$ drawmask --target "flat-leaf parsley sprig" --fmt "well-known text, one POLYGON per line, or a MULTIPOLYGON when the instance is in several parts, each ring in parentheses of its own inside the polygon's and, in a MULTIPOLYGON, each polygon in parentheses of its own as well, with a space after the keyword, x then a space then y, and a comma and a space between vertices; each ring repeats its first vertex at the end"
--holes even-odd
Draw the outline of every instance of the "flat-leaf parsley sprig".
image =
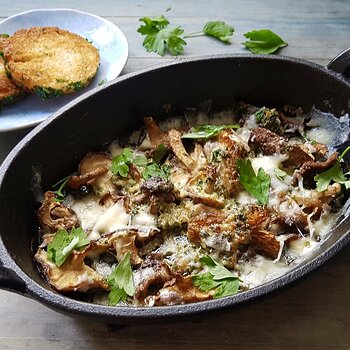
POLYGON ((198 287, 201 291, 206 292, 213 290, 215 291, 213 297, 218 298, 236 294, 239 289, 239 283, 240 281, 238 277, 233 275, 231 272, 222 265, 217 262, 208 255, 201 258, 200 262, 208 267, 208 272, 192 276, 192 280, 193 284, 198 287))
POLYGON ((118 175, 124 178, 128 176, 131 164, 138 166, 142 172, 142 177, 146 180, 156 176, 162 177, 166 179, 169 177, 170 171, 170 166, 164 164, 162 165, 159 164, 160 160, 164 157, 166 153, 165 146, 161 147, 161 146, 155 151, 159 152, 155 154, 156 160, 149 162, 146 156, 142 155, 138 155, 133 152, 130 148, 124 148, 122 152, 117 156, 112 159, 111 167, 111 171, 114 175, 118 175))
POLYGON ((145 23, 139 27, 137 31, 142 35, 146 35, 142 45, 145 47, 148 52, 155 52, 162 56, 168 51, 170 54, 175 55, 182 54, 184 50, 183 46, 186 45, 186 41, 182 37, 184 30, 179 26, 172 28, 168 28, 169 22, 162 14, 161 16, 152 18, 148 17, 143 17, 139 19, 139 21, 145 23))
POLYGON ((54 183, 53 188, 57 188, 58 189, 52 192, 56 195, 55 201, 60 203, 64 201, 66 194, 66 190, 67 184, 70 178, 70 176, 68 176, 58 181, 55 185, 54 183))
POLYGON ((208 21, 204 26, 202 30, 198 32, 187 34, 183 38, 188 38, 202 36, 210 36, 218 40, 228 44, 230 43, 230 39, 234 32, 234 28, 231 26, 222 21, 208 21))
POLYGON ((348 177, 350 176, 350 171, 344 174, 341 168, 341 161, 350 149, 349 145, 342 153, 339 157, 336 163, 330 168, 321 173, 316 175, 314 179, 316 183, 316 187, 317 191, 321 192, 326 190, 328 186, 332 181, 337 182, 341 184, 344 184, 346 189, 350 189, 350 181, 348 177))
POLYGON ((48 245, 47 250, 47 256, 49 260, 53 262, 59 267, 65 262, 74 249, 79 249, 89 244, 91 240, 87 239, 87 235, 81 227, 77 228, 72 227, 74 228, 69 232, 64 229, 58 230, 53 239, 48 245))
POLYGON ((184 139, 209 139, 219 135, 220 132, 225 129, 239 128, 239 125, 231 124, 233 125, 202 125, 191 129, 188 133, 184 134, 181 138, 184 139))
POLYGON ((244 189, 257 199, 261 205, 267 204, 269 196, 270 182, 270 176, 262 169, 264 168, 259 168, 258 172, 256 175, 249 159, 237 159, 237 166, 239 174, 239 180, 244 189))
POLYGON ((143 42, 143 45, 148 52, 155 52, 162 56, 164 56, 167 51, 172 55, 178 55, 184 53, 184 46, 188 43, 183 39, 201 36, 210 36, 218 40, 228 44, 230 38, 233 34, 234 28, 222 21, 211 21, 206 23, 201 31, 184 35, 184 30, 181 26, 173 27, 169 27, 170 22, 162 15, 158 17, 143 17, 138 20, 144 23, 136 30, 142 35, 146 36, 143 42))
POLYGON ((247 49, 253 53, 258 54, 271 54, 275 52, 280 48, 284 47, 288 45, 283 39, 269 29, 263 29, 259 30, 255 30, 245 33, 244 36, 250 40, 242 43, 247 49))
POLYGON ((117 305, 121 301, 125 302, 128 296, 133 296, 135 292, 133 280, 133 276, 131 264, 131 257, 130 252, 127 252, 108 278, 108 284, 112 287, 108 296, 110 306, 111 305, 117 305))

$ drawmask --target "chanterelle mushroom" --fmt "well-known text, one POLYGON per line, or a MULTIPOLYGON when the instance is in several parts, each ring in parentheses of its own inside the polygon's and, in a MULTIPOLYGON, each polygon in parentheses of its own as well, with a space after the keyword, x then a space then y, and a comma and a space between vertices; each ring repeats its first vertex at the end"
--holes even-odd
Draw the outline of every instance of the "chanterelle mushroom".
POLYGON ((48 260, 47 253, 44 249, 39 249, 35 256, 36 261, 38 262, 43 272, 52 286, 56 289, 63 292, 74 291, 78 291, 85 292, 90 289, 95 289, 97 288, 105 290, 109 290, 108 284, 104 278, 94 270, 85 264, 84 260, 90 252, 92 248, 91 244, 81 252, 75 250, 64 264, 59 267, 52 262, 48 260))
POLYGON ((90 152, 82 159, 79 165, 79 175, 71 176, 68 182, 68 186, 73 189, 78 189, 80 186, 88 184, 93 184, 98 177, 107 173, 110 167, 111 163, 111 156, 103 152, 97 153, 90 152))
POLYGON ((78 225, 78 219, 74 211, 56 200, 56 197, 54 193, 48 190, 45 194, 45 199, 38 211, 38 217, 40 224, 43 229, 47 229, 51 231, 51 232, 55 232, 60 229, 64 229, 69 230, 78 225))

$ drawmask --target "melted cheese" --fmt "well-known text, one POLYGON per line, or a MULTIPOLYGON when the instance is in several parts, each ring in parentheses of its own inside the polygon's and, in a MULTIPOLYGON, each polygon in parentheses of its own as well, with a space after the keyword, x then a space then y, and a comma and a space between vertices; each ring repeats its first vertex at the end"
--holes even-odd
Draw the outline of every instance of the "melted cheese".
POLYGON ((287 272, 290 268, 281 262, 275 262, 260 255, 257 255, 247 263, 241 264, 241 271, 240 278, 243 282, 243 284, 249 288, 252 288, 267 282, 273 279, 278 277, 287 272))
POLYGON ((310 112, 311 119, 306 125, 312 129, 306 131, 306 135, 308 139, 323 143, 329 146, 334 147, 338 146, 347 141, 350 132, 349 119, 349 115, 347 114, 339 118, 337 118, 330 113, 325 113, 313 108, 310 112))
POLYGON ((106 210, 98 219, 95 224, 89 236, 90 239, 96 239, 95 237, 99 238, 100 235, 104 233, 110 233, 115 231, 121 228, 125 228, 129 223, 131 218, 131 215, 127 213, 122 200, 120 200, 115 204, 111 207, 106 210))
POLYGON ((138 212, 132 219, 131 224, 134 226, 141 226, 156 227, 156 223, 155 216, 144 212, 138 212))
POLYGON ((80 199, 76 199, 71 206, 77 216, 82 228, 86 231, 90 230, 92 228, 96 221, 106 209, 104 206, 99 205, 99 199, 94 195, 89 195, 80 199))

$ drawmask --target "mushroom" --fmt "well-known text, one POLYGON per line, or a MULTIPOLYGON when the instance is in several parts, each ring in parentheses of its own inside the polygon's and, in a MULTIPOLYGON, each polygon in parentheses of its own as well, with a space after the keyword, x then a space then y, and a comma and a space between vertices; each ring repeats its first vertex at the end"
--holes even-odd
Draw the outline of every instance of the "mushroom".
POLYGON ((255 246, 256 250, 262 254, 271 258, 276 259, 279 253, 280 249, 280 243, 276 238, 276 236, 272 233, 266 230, 253 230, 250 235, 252 244, 255 246))
POLYGON ((338 153, 334 152, 326 161, 320 162, 312 161, 308 161, 303 164, 300 169, 295 171, 293 175, 292 184, 295 187, 298 183, 298 178, 303 177, 303 181, 305 185, 309 185, 310 186, 314 184, 314 179, 315 175, 329 169, 330 168, 337 162, 338 157, 338 153))
POLYGON ((175 155, 185 166, 188 170, 190 173, 194 172, 197 168, 196 162, 192 159, 186 150, 182 142, 181 138, 182 134, 179 130, 172 129, 168 131, 170 147, 175 155))
POLYGON ((43 203, 38 211, 38 219, 42 228, 50 231, 55 232, 60 229, 70 230, 74 227, 78 225, 78 219, 74 211, 63 204, 57 201, 55 194, 51 191, 47 191, 44 196, 45 198, 43 203))
POLYGON ((334 183, 331 185, 329 185, 325 191, 320 192, 316 190, 305 190, 301 193, 305 195, 299 195, 297 192, 293 197, 294 201, 300 206, 302 206, 304 212, 311 213, 315 211, 319 216, 324 210, 325 206, 329 205, 335 197, 336 198, 341 192, 341 185, 338 183, 334 183))
POLYGON ((206 292, 200 291, 192 282, 192 278, 189 276, 184 277, 176 273, 175 278, 165 283, 163 288, 161 288, 157 294, 158 295, 146 297, 144 303, 148 305, 162 306, 167 305, 167 306, 181 304, 190 303, 212 299, 214 292, 213 290, 206 292))
POLYGON ((134 274, 134 280, 136 289, 134 297, 139 304, 152 306, 155 305, 173 305, 212 299, 213 292, 201 292, 198 288, 193 285, 191 277, 184 277, 173 272, 168 265, 161 261, 159 256, 153 255, 148 258, 134 274))
POLYGON ((74 250, 65 262, 64 264, 59 267, 49 260, 48 259, 46 250, 40 248, 35 255, 35 258, 48 281, 56 290, 64 292, 75 291, 85 292, 91 289, 97 289, 109 290, 108 284, 103 277, 90 267, 84 263, 84 259, 92 252, 95 254, 104 252, 108 250, 108 245, 101 246, 96 243, 91 243, 82 251, 74 250))
MULTIPOLYGON (((68 182, 68 186, 73 189, 77 189, 83 185, 93 185, 96 181, 97 178, 107 173, 111 165, 111 160, 110 156, 106 153, 100 152, 99 153, 89 152, 81 161, 79 165, 79 175, 75 175, 71 176, 68 182)), ((107 176, 105 180, 108 181, 111 176, 107 176)))
POLYGON ((232 196, 242 189, 240 184, 239 177, 236 164, 238 158, 244 158, 250 149, 246 142, 232 129, 226 129, 221 132, 218 137, 218 142, 222 143, 226 147, 225 155, 216 167, 217 178, 216 182, 226 197, 227 196, 232 196))
POLYGON ((152 117, 144 117, 144 122, 150 142, 152 147, 154 148, 158 147, 162 143, 166 145, 168 144, 167 136, 167 132, 162 132, 152 117))
POLYGON ((158 214, 159 206, 164 203, 169 203, 174 201, 176 199, 172 193, 174 186, 172 182, 159 176, 154 176, 147 180, 143 181, 140 187, 141 194, 134 198, 133 203, 136 204, 140 204, 145 203, 149 204, 149 213, 153 215, 158 214))
POLYGON ((199 202, 211 207, 220 208, 224 208, 224 202, 223 198, 218 195, 216 191, 214 191, 214 179, 210 176, 211 170, 209 166, 207 169, 199 172, 188 181, 186 188, 188 192, 188 196, 198 203, 199 202))
POLYGON ((271 155, 276 153, 280 153, 280 152, 283 147, 285 143, 285 139, 274 132, 267 129, 259 127, 252 130, 251 135, 249 143, 254 147, 259 150, 265 155, 271 155))
POLYGON ((117 233, 112 235, 109 241, 112 242, 117 255, 117 259, 119 262, 128 251, 131 255, 131 265, 139 265, 143 260, 139 256, 138 249, 135 244, 136 237, 138 237, 136 232, 132 230, 128 230, 130 231, 125 231, 117 233))

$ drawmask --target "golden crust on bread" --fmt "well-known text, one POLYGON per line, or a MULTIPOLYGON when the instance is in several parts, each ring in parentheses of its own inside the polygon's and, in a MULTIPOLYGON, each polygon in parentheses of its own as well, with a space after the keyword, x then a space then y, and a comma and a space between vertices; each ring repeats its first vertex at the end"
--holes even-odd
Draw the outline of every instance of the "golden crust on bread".
POLYGON ((0 105, 11 103, 15 101, 17 97, 21 96, 23 94, 23 90, 12 82, 9 78, 5 66, 5 62, 2 56, 4 50, 8 44, 8 39, 6 38, 0 37, 0 53, 1 51, 0 60, 0 105))
POLYGON ((7 68, 11 74, 13 81, 24 89, 29 92, 35 92, 43 98, 48 98, 71 93, 78 91, 85 87, 92 79, 96 74, 99 64, 100 59, 98 51, 94 46, 85 39, 78 35, 55 27, 35 27, 27 29, 23 29, 16 32, 8 39, 8 44, 4 51, 4 57, 6 61, 7 68))

